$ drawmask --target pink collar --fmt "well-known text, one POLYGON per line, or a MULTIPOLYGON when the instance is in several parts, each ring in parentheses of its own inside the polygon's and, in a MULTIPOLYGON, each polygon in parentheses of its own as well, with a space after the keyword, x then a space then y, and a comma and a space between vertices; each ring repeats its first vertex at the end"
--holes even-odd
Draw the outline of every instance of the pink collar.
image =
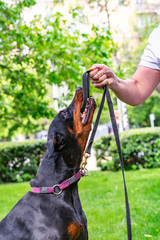
POLYGON ((57 195, 61 194, 62 190, 66 188, 75 182, 81 180, 79 179, 85 175, 82 170, 79 170, 77 173, 65 181, 60 184, 57 184, 52 187, 34 187, 32 188, 32 192, 37 193, 52 193, 56 195, 57 195))

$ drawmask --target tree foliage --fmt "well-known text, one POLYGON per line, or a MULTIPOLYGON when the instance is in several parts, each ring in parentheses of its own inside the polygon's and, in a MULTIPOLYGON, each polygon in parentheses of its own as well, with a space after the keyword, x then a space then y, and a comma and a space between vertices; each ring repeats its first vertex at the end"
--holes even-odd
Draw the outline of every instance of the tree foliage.
POLYGON ((24 21, 22 12, 35 4, 35 0, 20 0, 10 6, 1 0, 0 1, 0 12, 1 10, 0 21, 1 34, 0 41, 0 52, 1 56, 0 61, 0 127, 0 139, 11 138, 16 132, 22 132, 25 134, 33 133, 45 127, 43 119, 52 119, 55 113, 53 106, 53 100, 51 94, 51 87, 53 83, 59 86, 65 81, 69 88, 70 92, 67 98, 73 97, 73 93, 78 85, 81 85, 81 74, 94 63, 101 62, 110 66, 112 57, 116 50, 111 34, 107 29, 99 29, 93 26, 89 34, 81 34, 81 31, 77 29, 77 24, 84 24, 84 19, 78 16, 78 8, 72 10, 72 22, 67 21, 64 16, 58 12, 44 19, 40 16, 36 16, 28 23, 24 21))

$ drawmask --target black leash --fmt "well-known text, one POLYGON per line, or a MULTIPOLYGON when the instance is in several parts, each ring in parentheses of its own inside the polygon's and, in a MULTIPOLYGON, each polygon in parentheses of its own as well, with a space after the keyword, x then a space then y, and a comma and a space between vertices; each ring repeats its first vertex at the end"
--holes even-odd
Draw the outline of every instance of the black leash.
POLYGON ((89 85, 90 79, 90 72, 88 71, 86 71, 82 76, 83 93, 83 104, 81 108, 81 113, 83 113, 85 109, 87 101, 87 100, 89 97, 89 89, 90 83, 89 85))
MULTIPOLYGON (((107 85, 103 87, 105 88, 104 89, 103 94, 99 109, 97 115, 95 123, 89 140, 86 148, 85 153, 89 155, 87 156, 90 156, 92 146, 96 132, 100 118, 103 107, 104 106, 105 98, 106 97, 108 105, 113 130, 116 142, 118 152, 120 161, 123 179, 125 195, 126 214, 127 228, 127 232, 128 240, 132 240, 132 229, 131 224, 130 209, 129 205, 127 189, 126 185, 124 172, 123 159, 122 155, 120 142, 117 125, 112 102, 109 91, 107 85)), ((87 99, 89 96, 89 88, 90 72, 88 71, 84 73, 82 77, 83 89, 84 98, 83 99, 83 104, 81 110, 81 112, 83 112, 85 108, 87 100, 87 99)))

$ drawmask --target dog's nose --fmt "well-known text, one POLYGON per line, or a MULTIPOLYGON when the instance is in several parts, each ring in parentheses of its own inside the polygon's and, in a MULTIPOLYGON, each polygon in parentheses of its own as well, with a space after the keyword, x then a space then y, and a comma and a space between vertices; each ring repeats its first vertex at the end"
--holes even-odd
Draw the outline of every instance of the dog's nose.
POLYGON ((77 89, 77 91, 79 91, 83 88, 79 86, 77 89))

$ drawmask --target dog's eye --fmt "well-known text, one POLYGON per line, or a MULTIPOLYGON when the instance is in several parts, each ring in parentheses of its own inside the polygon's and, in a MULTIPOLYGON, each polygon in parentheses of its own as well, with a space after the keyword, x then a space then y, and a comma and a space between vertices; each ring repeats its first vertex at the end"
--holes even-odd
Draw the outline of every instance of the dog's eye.
POLYGON ((58 132, 56 135, 56 141, 58 144, 61 143, 62 139, 62 137, 60 133, 58 132))
POLYGON ((64 135, 58 132, 56 133, 56 137, 55 146, 56 150, 60 150, 65 146, 65 142, 64 135))
POLYGON ((63 117, 63 118, 67 118, 67 111, 62 111, 61 114, 63 117))

